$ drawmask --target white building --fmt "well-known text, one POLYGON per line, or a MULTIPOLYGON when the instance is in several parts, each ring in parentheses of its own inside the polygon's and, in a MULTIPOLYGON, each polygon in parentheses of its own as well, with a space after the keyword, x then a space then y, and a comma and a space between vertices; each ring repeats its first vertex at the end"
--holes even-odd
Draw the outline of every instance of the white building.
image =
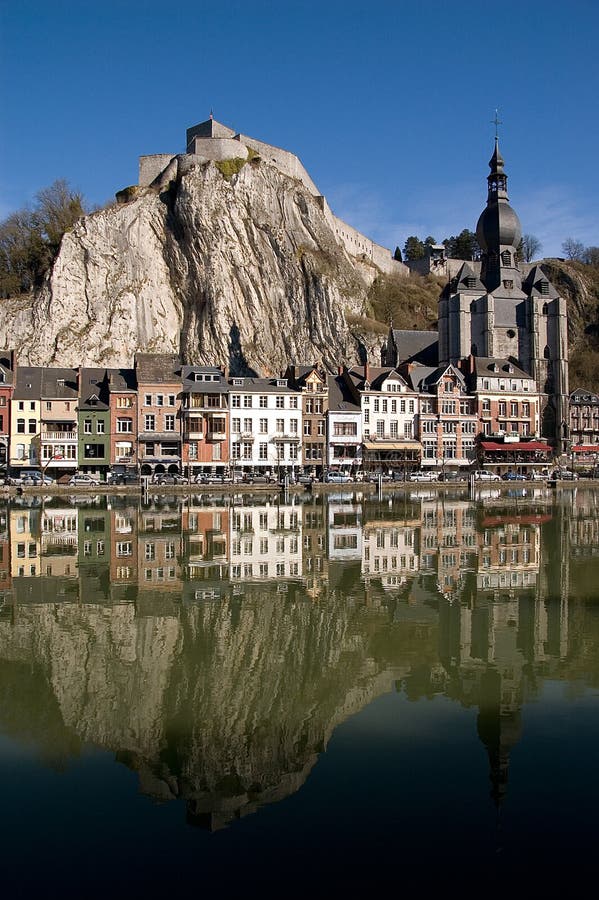
POLYGON ((328 376, 328 384, 329 404, 327 417, 328 421, 328 465, 329 469, 350 473, 362 468, 362 414, 360 402, 354 396, 343 375, 328 376))
POLYGON ((302 465, 301 441, 302 431, 302 413, 301 392, 290 388, 286 378, 265 379, 261 378, 234 377, 229 379, 230 455, 231 466, 238 471, 280 475, 292 473, 302 465))

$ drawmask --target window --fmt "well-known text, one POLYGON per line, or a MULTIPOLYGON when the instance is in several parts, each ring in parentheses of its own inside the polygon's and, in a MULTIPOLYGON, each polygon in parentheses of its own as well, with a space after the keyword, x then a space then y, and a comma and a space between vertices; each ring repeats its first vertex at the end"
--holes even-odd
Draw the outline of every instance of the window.
POLYGON ((147 405, 152 405, 152 395, 150 394, 145 394, 144 401, 144 405, 149 406, 147 405))
POLYGON ((241 419, 239 418, 233 418, 232 421, 232 433, 233 433, 237 434, 241 432, 241 419))
POLYGON ((276 432, 280 434, 284 433, 284 419, 277 419, 276 422, 276 432))
POLYGON ((17 433, 22 434, 26 433, 25 432, 25 419, 17 419, 17 433))
POLYGON ((259 407, 262 408, 267 408, 268 406, 268 397, 265 395, 260 395, 259 398, 259 407))
POLYGON ((261 442, 259 445, 259 460, 267 460, 268 456, 268 447, 267 443, 261 442))
POLYGON ((155 431, 155 416, 152 414, 148 414, 144 416, 144 430, 149 432, 155 431))
POLYGON ((84 422, 84 433, 87 434, 91 434, 92 432, 92 421, 89 419, 85 419, 84 422))
POLYGON ((379 398, 375 398, 373 402, 374 402, 374 410, 375 412, 379 412, 380 408, 380 403, 379 398))
POLYGON ((517 417, 518 415, 518 403, 513 401, 512 401, 510 405, 510 413, 511 417, 517 417))
POLYGON ((333 432, 334 436, 357 436, 357 423, 353 422, 335 422, 333 426, 333 432))
POLYGON ((133 399, 130 397, 117 397, 116 404, 117 408, 132 408, 133 404, 133 399))
POLYGON ((165 423, 165 431, 170 432, 175 430, 175 414, 166 414, 164 419, 165 423))
POLYGON ((145 561, 151 561, 155 560, 155 546, 153 542, 145 542, 145 561))
POLYGON ((297 434, 298 432, 298 419, 291 419, 290 422, 290 433, 293 434, 297 434))
POLYGON ((241 404, 241 399, 239 395, 238 395, 233 394, 231 398, 231 407, 234 408, 240 408, 241 404))
POLYGON ((243 407, 246 408, 252 408, 252 396, 250 395, 244 395, 243 398, 243 407))
POLYGON ((164 395, 160 394, 156 394, 156 405, 160 407, 164 406, 164 395))
POLYGON ((175 406, 176 397, 172 394, 168 394, 168 405, 171 406, 175 406))
POLYGON ((132 433, 133 429, 132 424, 132 419, 128 418, 117 418, 117 429, 116 429, 118 433, 132 433))
POLYGON ((410 439, 413 435, 413 425, 412 421, 404 421, 404 437, 410 439))
POLYGON ((240 444, 238 443, 233 443, 231 447, 231 458, 235 460, 241 459, 240 458, 240 444))
POLYGON ((309 420, 305 420, 307 421, 304 421, 303 432, 305 436, 310 436, 311 434, 311 423, 309 420))
POLYGON ((98 420, 96 424, 96 433, 99 434, 104 434, 105 432, 105 422, 102 420, 98 420))
POLYGON ((276 396, 276 400, 275 405, 277 409, 280 409, 284 408, 284 396, 276 396))
POLYGON ((52 403, 51 401, 47 401, 46 404, 46 410, 49 411, 52 409, 52 403))
POLYGON ((244 418, 243 423, 243 431, 246 433, 251 433, 253 430, 253 426, 252 419, 250 418, 244 418))
POLYGON ((242 445, 243 458, 247 460, 252 458, 252 446, 251 442, 243 442, 242 445))
MULTIPOLYGON (((189 460, 197 460, 198 456, 198 443, 194 441, 189 443, 189 460)), ((219 444, 215 446, 220 446, 219 444)))
POLYGON ((37 424, 35 419, 29 419, 28 422, 28 430, 29 434, 35 434, 37 430, 37 424))
POLYGON ((324 420, 319 420, 317 424, 317 428, 318 434, 319 436, 323 436, 325 433, 325 424, 324 420))
POLYGON ((295 396, 293 396, 289 398, 289 405, 290 409, 297 409, 298 407, 298 398, 295 396))

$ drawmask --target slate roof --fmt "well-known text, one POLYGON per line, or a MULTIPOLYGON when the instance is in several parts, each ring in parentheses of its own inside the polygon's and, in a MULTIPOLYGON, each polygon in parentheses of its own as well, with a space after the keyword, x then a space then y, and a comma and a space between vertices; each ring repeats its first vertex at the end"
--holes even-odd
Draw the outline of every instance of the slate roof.
POLYGON ((523 290, 530 296, 543 298, 548 300, 559 298, 559 293, 550 281, 540 265, 535 265, 528 274, 523 284, 523 290), (548 286, 547 293, 543 294, 541 291, 541 282, 545 282, 548 286))
POLYGON ((2 383, 6 385, 12 385, 14 382, 14 372, 12 368, 11 354, 11 350, 0 350, 0 372, 2 376, 2 383))
POLYGON ((391 338, 396 349, 396 364, 403 362, 417 362, 423 365, 438 365, 438 332, 411 330, 391 329, 391 338))
POLYGON ((28 399, 31 400, 39 400, 41 395, 42 371, 44 370, 40 367, 26 367, 18 366, 14 393, 12 397, 16 400, 28 399))
POLYGON ((184 391, 192 391, 206 393, 227 393, 228 389, 228 383, 221 369, 215 366, 193 366, 183 365, 181 371, 181 378, 184 391), (204 381, 196 381, 195 377, 195 373, 206 375, 218 376, 218 380, 204 381))
POLYGON ((485 376, 492 376, 499 377, 504 376, 522 378, 533 380, 533 376, 525 372, 519 368, 509 360, 501 358, 474 357, 474 373, 477 378, 485 376), (497 366, 497 371, 494 370, 494 366, 497 366))
POLYGON ((234 376, 228 379, 228 390, 234 392, 259 393, 278 393, 285 391, 295 393, 301 393, 295 388, 289 386, 287 379, 248 377, 234 376), (283 386, 277 385, 277 380, 284 380, 287 384, 283 386), (241 384, 234 384, 237 380, 241 384))
POLYGON ((596 394, 588 390, 579 388, 574 391, 570 394, 570 403, 579 404, 592 404, 594 405, 599 404, 599 396, 596 394))
POLYGON ((109 409, 109 397, 107 371, 105 368, 93 368, 81 367, 79 371, 79 409, 94 409, 100 411, 105 411, 109 409), (94 395, 97 399, 97 402, 93 402, 94 395))
POLYGON ((181 368, 181 363, 177 354, 154 354, 138 353, 135 357, 135 367, 138 384, 172 384, 180 380, 181 368))
POLYGON ((118 392, 137 391, 137 383, 136 374, 135 369, 115 368, 107 370, 108 380, 108 387, 110 392, 118 392))
POLYGON ((483 284, 479 276, 468 262, 464 262, 456 277, 456 291, 462 291, 471 290, 477 293, 486 293, 486 289, 483 284), (466 281, 470 280, 474 282, 470 287, 466 281))
POLYGON ((48 368, 44 367, 42 369, 40 398, 45 399, 59 399, 69 400, 78 399, 78 374, 77 369, 65 368, 48 368))
MULTIPOLYGON (((370 390, 380 390, 384 382, 389 378, 396 380, 405 385, 407 383, 403 377, 392 367, 376 367, 370 366, 369 370, 370 390)), ((365 390, 365 367, 352 367, 348 373, 358 390, 365 390)))
POLYGON ((328 412, 341 412, 357 414, 361 414, 361 406, 359 402, 356 402, 349 386, 341 374, 336 376, 328 376, 327 378, 329 401, 328 412))
POLYGON ((416 366, 410 370, 408 380, 412 388, 419 392, 429 392, 440 381, 444 374, 450 369, 457 377, 458 382, 463 390, 466 390, 466 386, 464 376, 456 366, 450 365, 435 367, 416 366))

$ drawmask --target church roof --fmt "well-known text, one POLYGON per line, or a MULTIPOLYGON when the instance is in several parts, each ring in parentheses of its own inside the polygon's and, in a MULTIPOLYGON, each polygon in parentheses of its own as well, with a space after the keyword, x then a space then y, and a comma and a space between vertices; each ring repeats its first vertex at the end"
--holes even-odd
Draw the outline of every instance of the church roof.
POLYGON ((556 299, 559 295, 556 289, 550 281, 540 265, 535 265, 530 271, 523 284, 523 289, 529 296, 540 297, 544 297, 550 299, 556 299))
POLYGON ((396 349, 396 359, 398 364, 402 362, 415 362, 425 365, 436 365, 438 361, 438 333, 430 331, 391 329, 390 337, 396 349))
POLYGON ((485 288, 480 278, 468 262, 464 262, 456 277, 457 291, 470 290, 474 291, 478 293, 485 293, 485 288))

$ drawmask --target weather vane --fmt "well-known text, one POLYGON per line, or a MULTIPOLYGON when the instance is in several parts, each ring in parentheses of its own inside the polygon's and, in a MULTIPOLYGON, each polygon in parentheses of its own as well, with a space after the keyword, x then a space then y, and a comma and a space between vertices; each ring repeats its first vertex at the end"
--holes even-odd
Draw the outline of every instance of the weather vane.
POLYGON ((498 107, 497 109, 496 107, 494 120, 490 120, 493 122, 491 123, 495 125, 495 137, 497 140, 498 136, 498 125, 503 124, 502 122, 498 117, 498 107))

